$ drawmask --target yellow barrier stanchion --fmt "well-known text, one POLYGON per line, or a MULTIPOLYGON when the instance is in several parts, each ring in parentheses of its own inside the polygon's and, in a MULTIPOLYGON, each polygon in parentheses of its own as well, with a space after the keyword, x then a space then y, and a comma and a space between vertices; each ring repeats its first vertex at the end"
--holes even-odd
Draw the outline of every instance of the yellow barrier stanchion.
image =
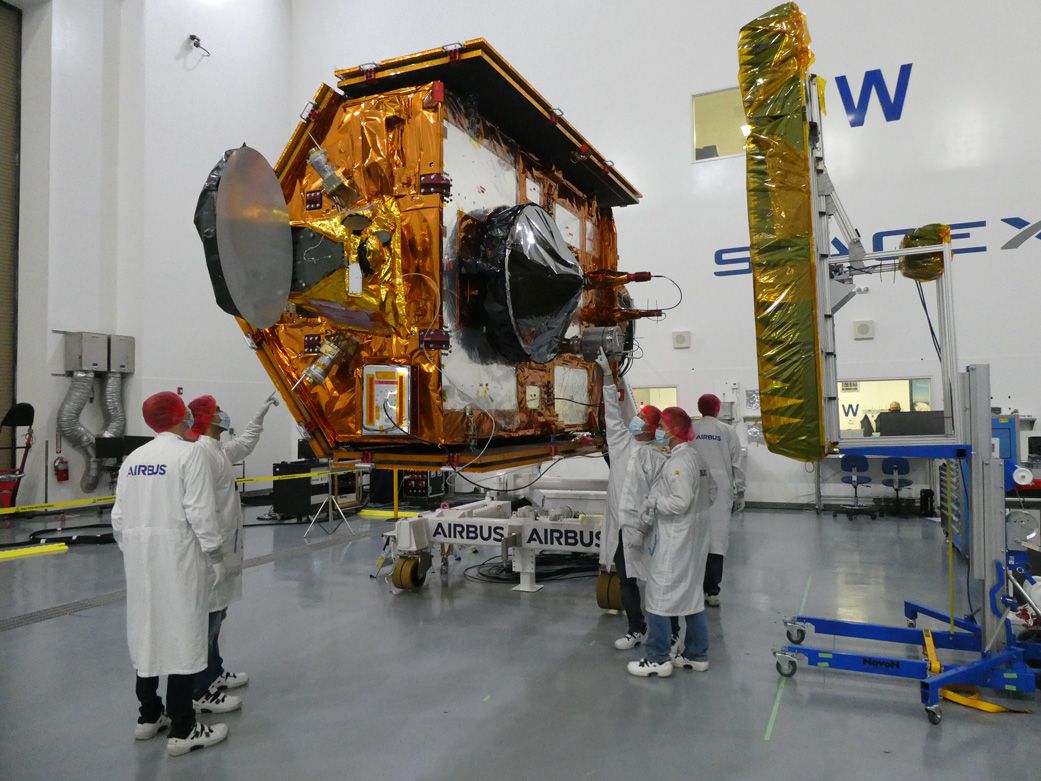
POLYGON ((68 551, 68 546, 64 543, 54 543, 56 544, 39 545, 0 551, 0 561, 16 559, 37 556, 64 553, 68 551))
POLYGON ((399 519, 399 494, 398 469, 396 468, 392 470, 393 480, 393 512, 392 519, 399 519))

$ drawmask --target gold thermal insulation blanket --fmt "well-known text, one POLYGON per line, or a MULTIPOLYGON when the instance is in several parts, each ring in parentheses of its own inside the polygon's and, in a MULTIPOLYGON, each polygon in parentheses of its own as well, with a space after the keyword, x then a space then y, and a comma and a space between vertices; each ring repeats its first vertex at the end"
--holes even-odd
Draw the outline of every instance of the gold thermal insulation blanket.
POLYGON ((765 438, 770 451, 802 461, 818 460, 830 449, 824 435, 816 285, 816 256, 810 176, 810 147, 806 114, 806 75, 813 58, 804 14, 795 3, 783 3, 742 27, 739 40, 739 80, 749 132, 746 142, 747 192, 761 406, 765 438))
MULTIPOLYGON (((941 252, 923 255, 901 256, 899 263, 900 271, 904 277, 919 281, 932 281, 939 278, 944 272, 944 258, 941 252)), ((921 227, 905 235, 901 241, 900 248, 921 247, 942 244, 950 242, 950 226, 945 224, 933 223, 921 227)))

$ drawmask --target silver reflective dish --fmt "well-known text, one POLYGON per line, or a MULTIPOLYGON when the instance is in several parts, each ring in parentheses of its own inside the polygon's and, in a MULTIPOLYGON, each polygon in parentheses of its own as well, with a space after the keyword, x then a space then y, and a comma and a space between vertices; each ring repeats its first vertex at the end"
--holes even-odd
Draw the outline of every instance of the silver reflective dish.
POLYGON ((232 152, 225 165, 217 192, 216 209, 217 242, 221 268, 228 292, 241 316, 254 328, 266 328, 276 323, 283 312, 290 290, 293 269, 291 232, 286 203, 273 169, 258 151, 244 145, 232 152))

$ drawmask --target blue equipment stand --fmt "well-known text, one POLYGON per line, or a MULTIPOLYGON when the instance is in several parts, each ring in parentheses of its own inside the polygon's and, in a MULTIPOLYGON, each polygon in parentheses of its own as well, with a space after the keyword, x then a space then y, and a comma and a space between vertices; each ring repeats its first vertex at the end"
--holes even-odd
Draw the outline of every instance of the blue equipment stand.
MULTIPOLYGON (((953 619, 956 631, 931 631, 916 628, 918 617, 923 616, 951 625, 951 616, 914 602, 903 603, 907 628, 806 616, 795 616, 785 621, 788 639, 792 644, 774 652, 778 674, 792 677, 797 669, 797 656, 803 656, 809 666, 920 680, 921 700, 931 724, 939 724, 941 719, 940 702, 943 689, 949 687, 972 686, 1008 692, 1033 693, 1041 686, 1041 669, 1032 668, 1027 662, 1041 662, 1041 643, 1017 641, 1006 615, 1016 600, 1004 594, 1004 567, 1002 561, 995 561, 999 580, 989 593, 990 609, 1001 618, 1007 644, 1001 651, 989 652, 990 639, 982 636, 982 628, 969 617, 953 619), (807 627, 811 627, 819 634, 925 647, 928 633, 935 648, 978 653, 980 658, 932 672, 929 658, 919 660, 861 653, 846 652, 803 646, 807 627)), ((1009 563, 1021 565, 1015 552, 1009 551, 1009 563)))

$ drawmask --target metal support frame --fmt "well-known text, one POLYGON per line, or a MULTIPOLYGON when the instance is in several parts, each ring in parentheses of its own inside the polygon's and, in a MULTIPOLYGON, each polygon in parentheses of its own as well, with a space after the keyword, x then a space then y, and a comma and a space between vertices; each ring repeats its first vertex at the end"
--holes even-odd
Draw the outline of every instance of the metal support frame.
POLYGON ((940 723, 940 700, 946 687, 981 686, 997 690, 1032 693, 1041 685, 1041 675, 1025 662, 1041 658, 1041 643, 1018 642, 1006 617, 1016 602, 1012 597, 1005 544, 1003 461, 992 456, 989 366, 971 365, 959 376, 953 316, 952 255, 950 244, 865 254, 859 235, 842 206, 825 167, 816 76, 809 75, 805 84, 811 150, 809 175, 816 218, 817 274, 822 393, 827 441, 838 443, 838 420, 834 314, 851 296, 848 289, 856 275, 875 273, 898 256, 942 253, 945 272, 936 282, 945 420, 944 436, 883 438, 872 441, 870 449, 894 447, 935 455, 950 448, 949 456, 970 461, 971 479, 970 575, 982 582, 988 601, 983 607, 981 625, 971 616, 960 618, 907 601, 903 607, 908 628, 797 615, 785 622, 791 644, 775 651, 778 673, 789 676, 795 674, 797 655, 813 666, 920 680, 921 699, 933 724, 940 723), (928 658, 919 660, 802 646, 808 626, 819 634, 923 647, 928 658), (829 219, 834 216, 850 247, 849 257, 831 258, 829 219), (935 655, 936 647, 978 654, 978 658, 943 669, 935 655), (916 629, 919 615, 945 622, 950 628, 945 632, 916 629))

